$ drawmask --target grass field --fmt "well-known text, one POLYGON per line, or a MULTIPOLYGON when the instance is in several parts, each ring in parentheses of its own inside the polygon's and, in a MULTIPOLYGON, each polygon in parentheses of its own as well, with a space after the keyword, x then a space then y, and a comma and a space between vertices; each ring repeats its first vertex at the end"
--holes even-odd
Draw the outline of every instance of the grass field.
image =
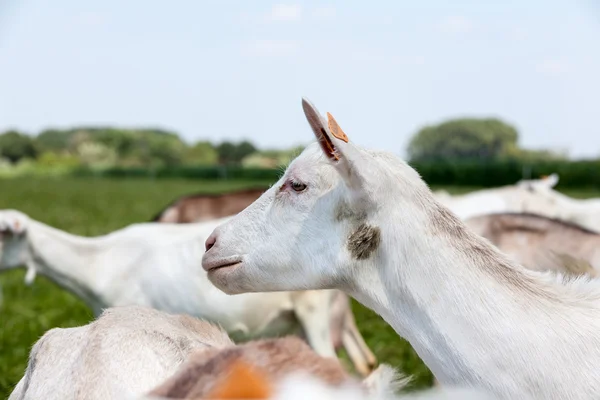
MULTIPOLYGON (((66 179, 30 179, 26 180, 0 180, 0 209, 13 208, 25 212, 33 218, 58 228, 80 235, 97 235, 104 234, 132 223, 146 221, 177 196, 196 191, 216 192, 262 184, 266 182, 228 182, 172 180, 152 181, 148 180, 66 179)), ((54 327, 69 327, 85 324, 93 318, 90 310, 78 299, 39 275, 31 288, 24 285, 24 270, 11 270, 0 275, 0 282, 3 300, 0 306, 0 396, 7 397, 24 372, 30 347, 46 331, 54 327)), ((378 316, 371 311, 354 302, 353 306, 358 325, 367 342, 380 361, 399 367, 405 372, 415 376, 414 388, 431 385, 431 375, 408 344, 397 336, 393 330, 378 316)), ((566 194, 578 197, 600 196, 600 192, 582 191, 571 191, 566 194)), ((475 188, 443 188, 452 192, 464 192, 475 188)))

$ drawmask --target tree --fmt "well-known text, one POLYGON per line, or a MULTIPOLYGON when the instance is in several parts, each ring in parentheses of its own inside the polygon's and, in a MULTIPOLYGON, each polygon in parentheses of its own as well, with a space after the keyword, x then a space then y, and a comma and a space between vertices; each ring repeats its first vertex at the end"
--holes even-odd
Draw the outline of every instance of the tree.
POLYGON ((0 155, 14 163, 23 158, 35 158, 37 154, 33 139, 26 135, 13 130, 0 134, 0 155))
POLYGON ((304 150, 304 146, 298 146, 288 149, 276 149, 258 150, 243 158, 242 163, 243 166, 252 167, 261 167, 272 168, 286 166, 304 150))
POLYGON ((255 146, 251 143, 248 141, 242 141, 236 146, 235 153, 234 151, 235 162, 239 164, 246 157, 251 154, 255 153, 257 150, 255 146))
POLYGON ((497 119, 455 119, 437 125, 424 127, 411 139, 408 148, 409 157, 411 161, 460 159, 496 159, 510 152, 517 147, 518 133, 514 127, 497 119))
POLYGON ((226 141, 217 146, 217 153, 219 156, 219 164, 235 164, 235 157, 236 145, 230 142, 226 141))
POLYGON ((240 165, 243 159, 247 156, 256 152, 257 150, 255 146, 251 142, 247 141, 243 141, 237 144, 227 141, 225 141, 218 145, 216 149, 218 154, 219 162, 221 164, 231 164, 240 165))
POLYGON ((148 145, 152 165, 173 166, 181 164, 185 148, 185 144, 178 137, 162 136, 163 137, 155 136, 148 141, 149 147, 148 145))
POLYGON ((65 130, 47 129, 42 132, 36 137, 35 141, 37 146, 41 152, 47 151, 51 151, 60 152, 68 149, 70 139, 74 132, 69 130, 65 130))
POLYGON ((208 165, 215 164, 218 160, 218 154, 216 149, 210 142, 206 141, 200 141, 185 150, 183 158, 184 158, 184 163, 188 165, 208 165))
POLYGON ((79 145, 76 152, 78 160, 84 165, 92 167, 110 167, 116 165, 117 153, 113 148, 110 148, 104 144, 90 141, 91 142, 84 142, 79 145))

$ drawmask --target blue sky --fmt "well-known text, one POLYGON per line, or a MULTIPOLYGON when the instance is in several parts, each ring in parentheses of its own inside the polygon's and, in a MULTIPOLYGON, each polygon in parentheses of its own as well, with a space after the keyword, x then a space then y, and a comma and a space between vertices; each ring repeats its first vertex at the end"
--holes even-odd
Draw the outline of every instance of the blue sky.
POLYGON ((330 111, 353 141, 366 146, 387 149, 401 155, 411 135, 421 126, 460 116, 498 116, 515 125, 520 130, 522 146, 566 150, 574 157, 600 156, 600 6, 594 0, 470 1, 340 1, 318 2, 219 1, 15 0, 0 3, 0 129, 17 128, 34 134, 47 127, 86 125, 153 126, 176 130, 188 141, 248 138, 263 147, 285 147, 313 140, 301 108, 301 95, 310 98, 323 113, 330 111))

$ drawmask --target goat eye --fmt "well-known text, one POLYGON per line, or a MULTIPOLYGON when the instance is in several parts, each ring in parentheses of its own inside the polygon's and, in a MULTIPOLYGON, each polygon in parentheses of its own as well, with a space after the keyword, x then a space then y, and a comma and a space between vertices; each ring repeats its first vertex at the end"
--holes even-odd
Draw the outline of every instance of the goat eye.
POLYGON ((306 189, 307 186, 305 184, 298 182, 292 182, 291 185, 291 187, 294 191, 299 192, 300 192, 306 189))

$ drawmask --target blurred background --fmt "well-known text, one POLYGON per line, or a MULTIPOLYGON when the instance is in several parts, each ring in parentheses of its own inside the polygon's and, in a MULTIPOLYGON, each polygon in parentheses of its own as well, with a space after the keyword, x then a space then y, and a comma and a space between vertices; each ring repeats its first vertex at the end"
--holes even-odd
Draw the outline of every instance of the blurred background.
MULTIPOLYGON (((217 192, 273 183, 281 173, 282 167, 313 139, 300 106, 301 96, 307 96, 323 113, 330 111, 354 143, 390 151, 408 160, 432 187, 459 193, 479 188, 504 185, 557 172, 560 176, 559 189, 577 197, 600 197, 600 46, 600 2, 577 0, 479 2, 473 1, 303 1, 282 3, 265 1, 126 1, 25 0, 0 2, 0 208, 16 208, 50 225, 81 235, 99 235, 149 218, 180 195, 196 192, 217 192)), ((91 312, 76 298, 40 277, 30 288, 23 285, 24 271, 11 271, 0 276, 4 298, 0 310, 0 393, 8 394, 23 372, 30 346, 47 328, 86 324, 91 312)), ((380 361, 392 363, 417 376, 417 386, 430 384, 432 377, 409 346, 372 312, 354 304, 359 328, 380 361)))

